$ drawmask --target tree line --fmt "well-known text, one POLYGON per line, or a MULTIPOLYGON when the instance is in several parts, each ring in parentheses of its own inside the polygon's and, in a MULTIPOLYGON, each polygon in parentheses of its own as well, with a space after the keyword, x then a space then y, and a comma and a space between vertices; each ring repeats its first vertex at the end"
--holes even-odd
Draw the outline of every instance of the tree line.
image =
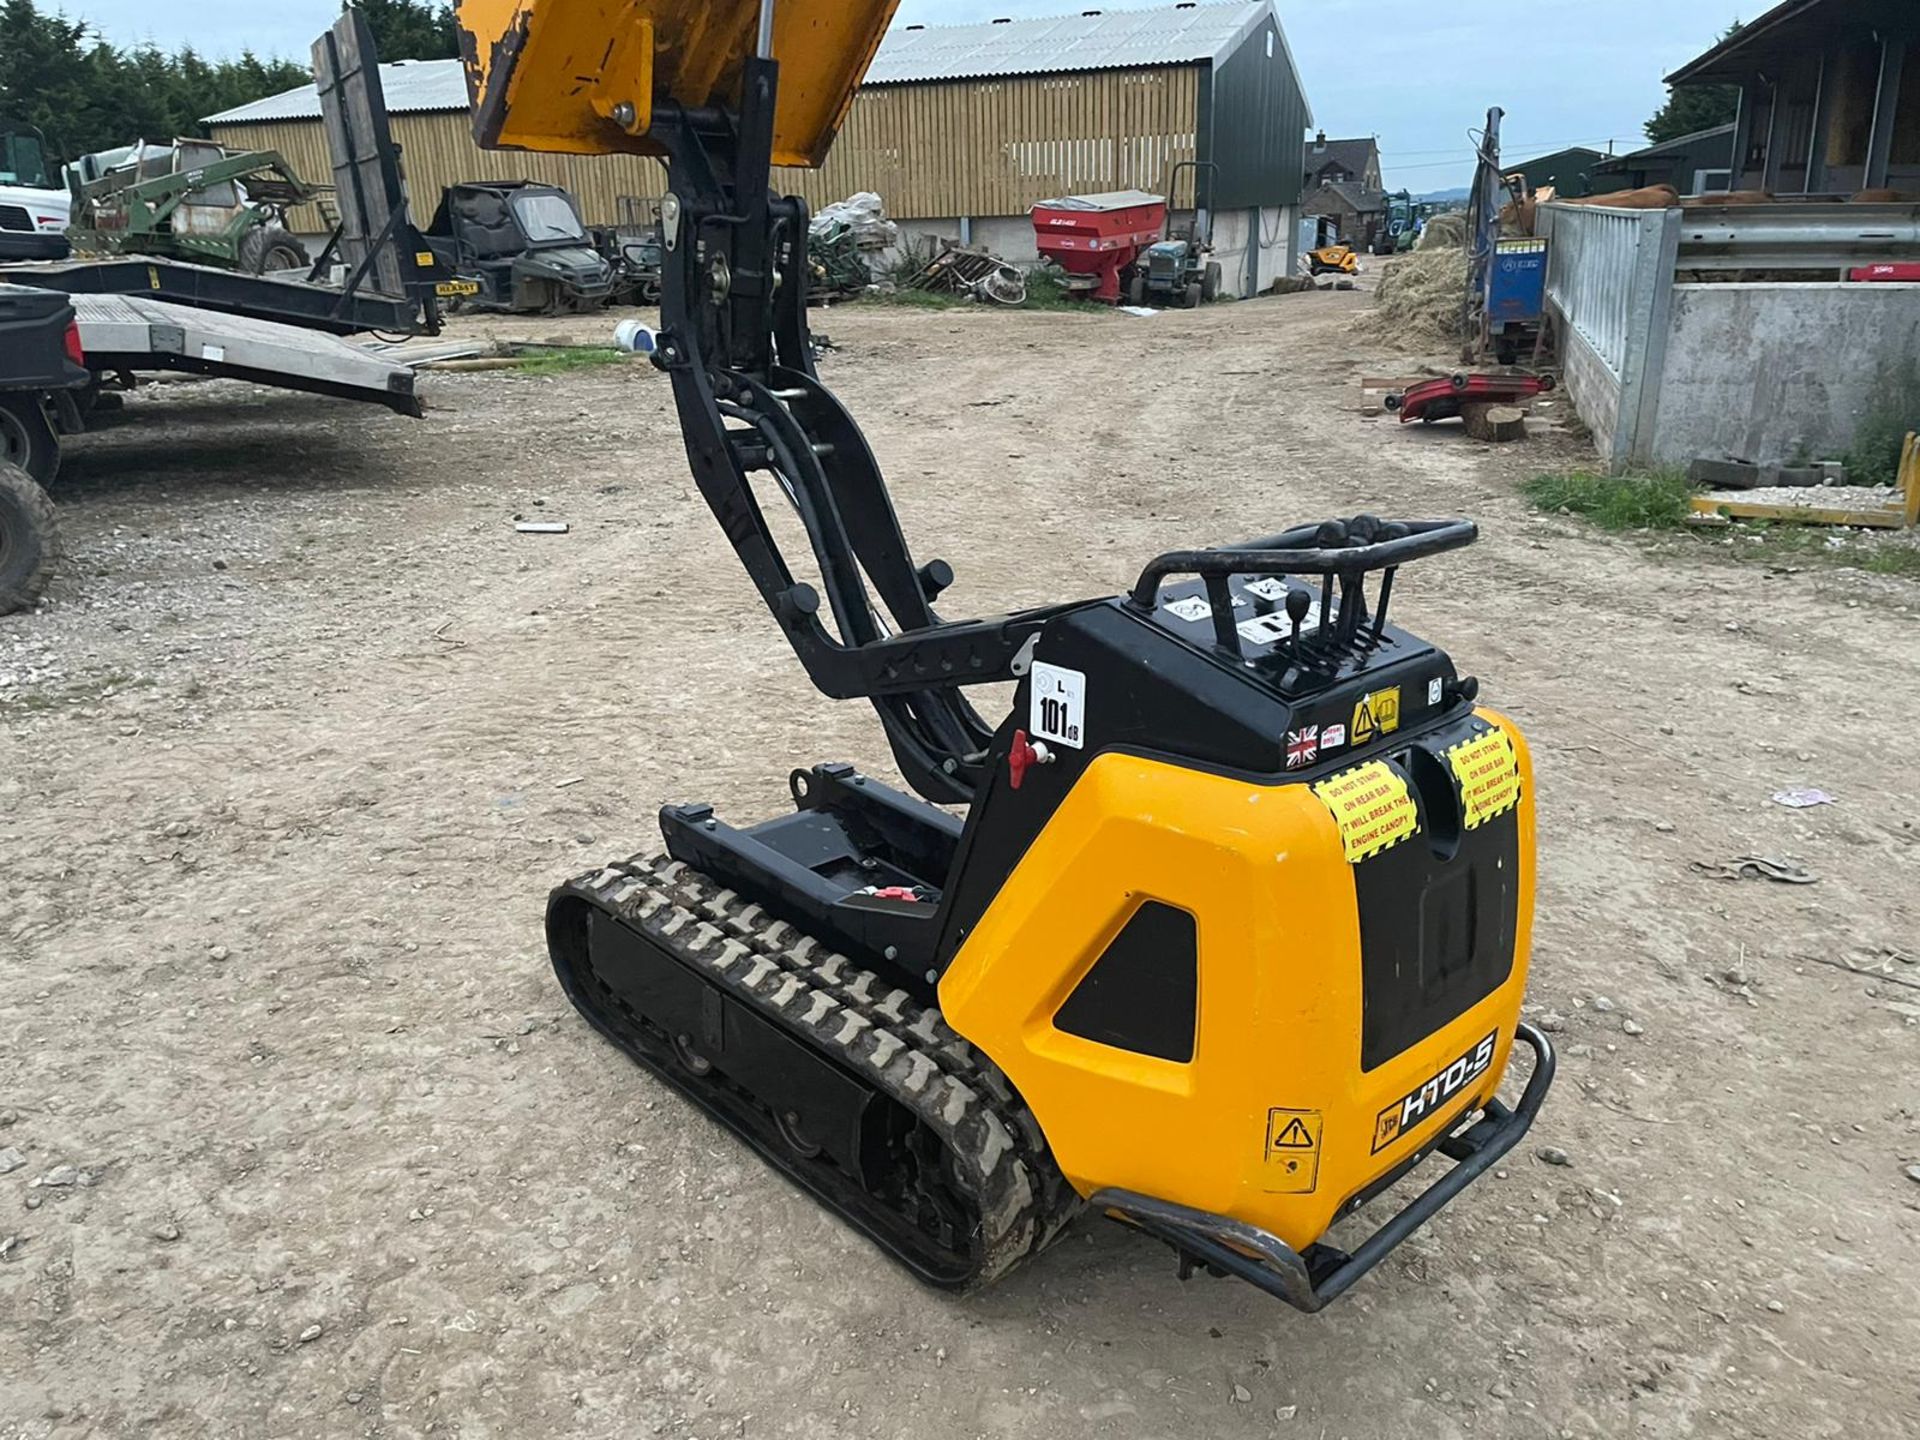
MULTIPOLYGON (((169 53, 150 43, 125 48, 111 43, 91 25, 28 0, 0 0, 0 124, 27 124, 44 133, 51 153, 61 161, 145 139, 153 142, 204 134, 201 117, 312 82, 307 61, 259 55, 247 48, 234 58, 208 58, 189 45, 169 53)), ((422 0, 359 0, 383 60, 450 58, 458 53, 451 5, 422 0)))

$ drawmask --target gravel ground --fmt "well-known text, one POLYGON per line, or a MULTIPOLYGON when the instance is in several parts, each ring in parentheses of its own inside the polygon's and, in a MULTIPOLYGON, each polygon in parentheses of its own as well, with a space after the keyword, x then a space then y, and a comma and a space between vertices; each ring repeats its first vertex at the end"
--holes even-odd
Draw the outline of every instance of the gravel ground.
POLYGON ((1844 572, 1798 575, 1644 550, 1529 511, 1513 482, 1583 453, 1549 426, 1504 449, 1359 413, 1357 382, 1421 360, 1351 333, 1365 295, 1322 293, 1155 316, 834 311, 826 373, 866 422, 921 555, 954 563, 953 614, 1119 590, 1151 553, 1356 511, 1477 516, 1486 540, 1402 577, 1399 618, 1442 641, 1535 739, 1543 847, 1531 1005, 1563 1047, 1561 1079, 1532 1139, 1329 1312, 1310 1318, 1221 1280, 1177 1281, 1165 1250, 1093 1219, 1004 1286, 965 1303, 925 1291, 594 1037, 555 991, 539 934, 544 893, 562 876, 647 843, 659 803, 704 798, 744 821, 781 809, 788 767, 838 757, 890 773, 871 713, 812 693, 688 482, 664 383, 643 367, 431 378, 425 422, 234 386, 157 386, 75 450, 62 495, 74 561, 41 611, 0 621, 0 1436, 82 1436, 1295 1437, 1905 1436, 1920 1433, 1920 1008, 1917 586, 1844 572), (1752 853, 1797 861, 1819 877, 1806 886, 1696 874, 1752 853), (515 515, 570 521, 566 537, 515 535, 515 515), (1792 811, 1769 796, 1808 785, 1836 802, 1792 811))

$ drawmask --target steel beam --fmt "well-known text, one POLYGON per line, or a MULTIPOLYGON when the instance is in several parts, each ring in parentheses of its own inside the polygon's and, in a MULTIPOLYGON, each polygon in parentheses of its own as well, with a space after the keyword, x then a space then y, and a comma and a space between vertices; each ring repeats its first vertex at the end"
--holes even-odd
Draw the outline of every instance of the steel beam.
POLYGON ((1840 80, 1842 56, 1838 46, 1831 46, 1819 56, 1819 71, 1804 184, 1805 194, 1823 193, 1827 184, 1827 164, 1834 106, 1834 92, 1840 80))
POLYGON ((1769 115, 1769 127, 1765 160, 1762 172, 1762 189, 1777 194, 1781 185, 1787 141, 1787 116, 1789 108, 1789 80, 1784 77, 1772 85, 1772 100, 1769 115))
POLYGON ((1750 77, 1742 82, 1733 141, 1729 189, 1744 189, 1744 179, 1752 141, 1755 98, 1761 83, 1756 77, 1750 77))
POLYGON ((1878 84, 1863 189, 1882 189, 1888 186, 1892 143, 1908 38, 1904 33, 1891 33, 1882 36, 1878 84))

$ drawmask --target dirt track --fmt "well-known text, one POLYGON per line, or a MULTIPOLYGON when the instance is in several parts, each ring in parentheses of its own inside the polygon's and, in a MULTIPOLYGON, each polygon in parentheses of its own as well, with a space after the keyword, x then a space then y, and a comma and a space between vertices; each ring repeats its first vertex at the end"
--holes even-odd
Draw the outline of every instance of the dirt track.
POLYGON ((707 798, 744 820, 781 807, 788 767, 835 757, 890 771, 871 713, 812 693, 688 482, 663 382, 646 369, 434 378, 425 423, 298 398, 184 386, 134 398, 125 424, 76 446, 63 500, 75 562, 43 612, 0 621, 0 1138, 26 1162, 1 1180, 0 1436, 760 1436, 1907 1436, 1920 1426, 1920 1067, 1920 991, 1813 962, 1865 960, 1919 985, 1920 917, 1920 776, 1911 753, 1920 687, 1913 584, 1649 556, 1526 509, 1512 481, 1580 452, 1552 437, 1500 451, 1354 414, 1355 379, 1406 365, 1346 338, 1355 296, 1326 294, 1156 317, 831 312, 827 375, 867 424, 920 554, 955 564, 951 614, 1120 589, 1151 553, 1354 511, 1474 514, 1485 543, 1404 576, 1398 618, 1440 640, 1535 739, 1543 846, 1532 998, 1563 1046, 1561 1081, 1526 1146, 1328 1313, 1308 1318, 1225 1281, 1177 1282, 1166 1251, 1091 1219, 1002 1289, 963 1303, 923 1290, 592 1036, 555 991, 538 929, 546 889, 573 870, 646 844, 663 800, 707 798), (1747 853, 1792 856, 1819 874, 1808 888, 1689 873, 1747 853), (1838 803, 1794 812, 1768 799, 1786 785, 1822 785, 1838 803), (516 536, 514 514, 571 520, 567 538, 516 536), (36 1184, 68 1164, 92 1184, 36 1184))

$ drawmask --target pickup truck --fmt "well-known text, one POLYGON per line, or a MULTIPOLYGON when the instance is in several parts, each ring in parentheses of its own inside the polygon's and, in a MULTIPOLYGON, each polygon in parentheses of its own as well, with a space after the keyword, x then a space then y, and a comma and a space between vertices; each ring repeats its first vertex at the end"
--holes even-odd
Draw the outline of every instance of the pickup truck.
POLYGON ((28 606, 38 601, 61 553, 56 515, 44 485, 52 480, 60 464, 59 429, 79 427, 73 395, 90 383, 72 307, 65 294, 0 283, 0 616, 28 606))

